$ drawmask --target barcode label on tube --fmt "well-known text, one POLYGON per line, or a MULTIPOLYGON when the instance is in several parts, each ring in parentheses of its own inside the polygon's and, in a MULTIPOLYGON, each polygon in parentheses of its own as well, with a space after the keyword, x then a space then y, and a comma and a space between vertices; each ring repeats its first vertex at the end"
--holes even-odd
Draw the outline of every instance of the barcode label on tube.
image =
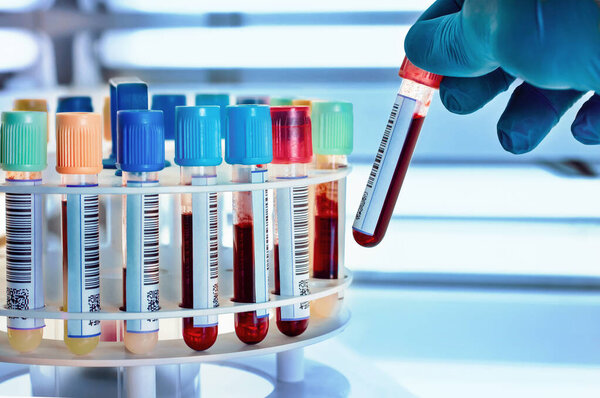
MULTIPOLYGON (((269 263, 269 205, 268 190, 251 191, 253 222, 254 252, 254 258, 255 302, 260 303, 269 301, 269 285, 268 281, 269 263)), ((252 183, 262 183, 267 181, 267 170, 255 168, 250 172, 250 179, 252 183)), ((257 317, 261 317, 268 316, 268 309, 256 310, 257 317)))
MULTIPOLYGON (((6 275, 7 285, 6 289, 8 309, 25 310, 44 307, 42 268, 41 260, 42 254, 41 205, 41 197, 31 194, 12 194, 6 193, 6 275)), ((8 327, 12 329, 36 329, 44 327, 44 319, 8 317, 8 327)), ((6 180, 9 185, 37 185, 40 180, 6 180)))
MULTIPOLYGON (((217 193, 210 193, 198 193, 192 194, 192 212, 193 228, 192 232, 193 248, 193 268, 192 272, 193 282, 193 309, 203 309, 219 307, 218 294, 218 266, 219 262, 218 251, 218 214, 217 193)), ((203 327, 217 324, 218 318, 215 314, 210 316, 197 316, 193 318, 194 327, 203 327)), ((216 176, 193 176, 191 185, 216 185, 216 176)))
MULTIPOLYGON (((159 303, 159 195, 155 194, 127 195, 127 230, 126 234, 127 244, 127 258, 126 287, 127 291, 126 310, 134 312, 152 312, 160 310, 159 303)), ((158 330, 158 319, 153 319, 127 320, 127 331, 135 333, 153 332, 158 330)), ((158 185, 156 181, 148 182, 128 181, 127 186, 141 186, 158 185)))
MULTIPOLYGON (((309 294, 308 280, 309 276, 309 241, 308 218, 308 187, 278 188, 276 197, 277 209, 278 257, 280 294, 286 296, 299 296, 309 294)), ((308 318, 310 314, 309 301, 281 307, 281 320, 296 320, 308 318)))
MULTIPOLYGON (((99 235, 99 207, 97 195, 84 195, 68 194, 66 199, 67 237, 67 284, 68 293, 67 311, 72 312, 100 312, 99 235)), ((100 333, 100 322, 96 320, 67 320, 67 335, 74 338, 98 336, 100 333)))
POLYGON ((352 228, 368 235, 373 235, 382 209, 384 201, 403 147, 416 107, 417 100, 398 94, 395 101, 371 170, 364 193, 359 206, 353 226, 352 228))

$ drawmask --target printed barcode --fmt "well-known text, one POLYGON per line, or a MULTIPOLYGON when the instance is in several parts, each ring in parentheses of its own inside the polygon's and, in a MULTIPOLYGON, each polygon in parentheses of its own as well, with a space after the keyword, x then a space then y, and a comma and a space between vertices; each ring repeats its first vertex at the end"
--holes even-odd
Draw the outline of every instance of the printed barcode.
POLYGON ((269 260, 269 219, 268 192, 266 189, 264 192, 264 209, 265 231, 265 265, 267 272, 268 276, 269 265, 270 267, 269 260))
POLYGON ((32 223, 33 195, 29 194, 10 194, 6 193, 6 249, 7 283, 32 283, 33 244, 32 223))
POLYGON ((218 216, 217 193, 209 193, 208 197, 209 199, 209 246, 210 268, 210 279, 218 279, 218 216))
POLYGON ((381 162, 388 144, 390 136, 396 120, 398 113, 399 108, 399 104, 395 103, 393 107, 385 129, 383 137, 378 150, 368 179, 367 186, 368 188, 372 188, 375 181, 380 168, 381 162))
POLYGON ((85 195, 83 197, 84 249, 84 260, 85 290, 99 289, 100 280, 99 267, 99 204, 97 195, 85 195))
POLYGON ((293 222, 294 270, 296 275, 304 275, 309 273, 309 264, 308 209, 308 187, 296 187, 292 189, 292 206, 293 222))
POLYGON ((158 285, 159 281, 159 196, 156 194, 151 194, 147 195, 143 195, 143 278, 144 285, 158 285))

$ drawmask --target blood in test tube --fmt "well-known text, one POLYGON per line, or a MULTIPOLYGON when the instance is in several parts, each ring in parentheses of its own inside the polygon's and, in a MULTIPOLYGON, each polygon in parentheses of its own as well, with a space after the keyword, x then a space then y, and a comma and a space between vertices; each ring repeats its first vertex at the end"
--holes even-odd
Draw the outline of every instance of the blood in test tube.
MULTIPOLYGON (((6 289, 7 297, 6 308, 12 310, 21 310, 40 309, 44 307, 44 296, 42 266, 42 197, 36 194, 22 193, 6 193, 6 289)), ((0 146, 0 161, 2 169, 6 172, 6 184, 10 186, 23 186, 32 187, 41 183, 42 173, 47 164, 47 112, 13 111, 1 113, 0 146)), ((44 318, 7 317, 7 337, 12 348, 20 352, 32 352, 41 344, 44 325, 44 318)))
MULTIPOLYGON (((129 194, 124 197, 123 210, 123 229, 122 236, 124 300, 124 309, 129 312, 154 312, 160 309, 159 298, 159 194, 147 193, 129 194)), ((146 188, 159 186, 158 172, 165 167, 164 132, 164 120, 162 111, 142 110, 124 110, 117 113, 118 148, 117 153, 117 167, 123 171, 123 185, 135 188, 146 188)), ((149 318, 125 320, 124 344, 127 350, 135 354, 146 354, 153 350, 158 340, 159 319, 152 319, 149 314, 149 318)))
MULTIPOLYGON (((211 309, 219 306, 218 279, 219 256, 218 215, 217 192, 198 192, 181 194, 182 254, 182 307, 192 309, 211 309)), ((180 166, 180 184, 188 186, 208 186, 216 184, 216 166, 222 163, 220 123, 221 118, 219 106, 180 106, 176 108, 175 123, 175 163, 180 166)), ((204 315, 183 318, 183 335, 185 343, 191 348, 199 351, 208 349, 215 343, 218 332, 218 315, 204 315)))
MULTIPOLYGON (((233 230, 234 234, 233 251, 234 293, 233 301, 243 303, 259 303, 269 301, 268 266, 269 268, 270 234, 269 194, 267 190, 253 190, 255 191, 233 192, 233 230)), ((263 183, 267 181, 267 164, 272 161, 272 136, 270 111, 268 106, 260 105, 237 105, 227 107, 228 128, 226 134, 226 162, 232 165, 232 180, 237 183, 263 183)), ((267 335, 269 323, 269 309, 259 310, 236 313, 234 319, 236 334, 241 341, 250 344, 260 343, 267 335)))
MULTIPOLYGON (((276 189, 275 200, 276 207, 274 256, 275 294, 286 296, 301 296, 309 294, 309 195, 308 186, 293 187, 276 189)), ((273 175, 277 180, 306 179, 308 175, 308 166, 312 159, 312 136, 308 106, 271 106, 273 141, 273 175)), ((310 307, 308 300, 294 304, 278 307, 276 312, 278 329, 287 336, 297 336, 303 333, 309 325, 310 307)))
POLYGON ((365 188, 353 226, 353 235, 356 242, 365 247, 373 247, 381 242, 386 232, 415 148, 419 134, 430 104, 433 93, 439 87, 442 77, 425 71, 413 65, 409 60, 405 58, 399 73, 403 80, 399 90, 388 121, 365 188))
MULTIPOLYGON (((80 313, 100 311, 99 203, 97 194, 70 193, 62 196, 62 235, 63 261, 63 311, 80 313)), ((102 120, 100 114, 72 112, 74 113, 58 113, 56 117, 57 157, 56 171, 61 175, 62 184, 78 190, 98 186, 98 174, 102 169, 101 137, 102 133, 102 120)), ((64 323, 64 341, 70 351, 78 356, 90 353, 97 346, 101 332, 100 320, 67 319, 64 323)))

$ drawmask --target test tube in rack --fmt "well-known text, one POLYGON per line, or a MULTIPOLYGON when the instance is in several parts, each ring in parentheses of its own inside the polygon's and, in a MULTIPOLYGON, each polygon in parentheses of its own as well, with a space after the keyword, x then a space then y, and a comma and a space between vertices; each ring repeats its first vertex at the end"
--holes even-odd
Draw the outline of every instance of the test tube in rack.
MULTIPOLYGON (((312 239, 313 257, 313 277, 323 279, 337 279, 343 277, 343 259, 345 220, 345 179, 315 185, 314 232, 312 239)), ((323 170, 334 170, 347 167, 347 157, 353 150, 353 108, 351 103, 345 102, 331 102, 319 101, 312 104, 313 148, 316 155, 315 168, 323 170)), ((328 316, 337 309, 337 297, 330 296, 313 302, 311 307, 314 313, 324 316, 328 316)))
MULTIPOLYGON (((205 309, 219 307, 218 283, 219 251, 218 220, 218 205, 216 192, 201 192, 181 195, 182 251, 182 308, 205 309)), ((180 106, 176 108, 175 139, 175 163, 180 166, 180 184, 190 186, 204 186, 215 185, 217 180, 216 167, 222 163, 220 123, 220 110, 218 106, 180 106)), ((183 319, 183 337, 186 344, 191 348, 198 351, 205 350, 212 346, 216 340, 218 332, 218 315, 188 317, 183 319)))
MULTIPOLYGON (((42 238, 42 199, 39 195, 26 193, 6 193, 6 281, 7 309, 19 310, 39 309, 44 307, 44 298, 42 262, 43 245, 42 238)), ((2 113, 0 136, 0 160, 2 168, 6 173, 6 184, 18 186, 33 186, 41 184, 43 171, 47 164, 47 112, 34 112, 14 111, 2 113)), ((44 319, 15 317, 9 317, 7 321, 7 333, 10 346, 20 352, 29 352, 35 350, 42 341, 44 319)))
POLYGON ((186 105, 186 96, 182 94, 157 94, 152 96, 151 110, 159 110, 163 112, 165 128, 165 140, 173 140, 175 133, 175 117, 176 107, 186 105))
MULTIPOLYGON (((100 312, 100 258, 99 235, 99 207, 98 194, 64 194, 62 198, 62 207, 63 293, 63 310, 69 312, 100 312)), ((100 113, 58 113, 56 117, 57 161, 56 170, 61 176, 62 184, 68 187, 94 187, 98 185, 98 174, 102 169, 101 141, 102 137, 102 121, 100 113)), ((101 332, 100 320, 79 320, 71 319, 64 322, 64 341, 70 351, 78 355, 85 355, 94 350, 98 343, 101 332)))
MULTIPOLYGON (((287 296, 296 296, 309 294, 309 194, 308 185, 290 188, 280 188, 275 191, 275 206, 276 210, 275 227, 274 262, 275 294, 287 296)), ((277 106, 271 108, 273 140, 273 163, 272 168, 275 179, 306 179, 308 175, 308 166, 312 159, 311 125, 308 107, 277 106)), ((277 308, 277 326, 282 333, 289 336, 297 336, 304 332, 308 326, 310 313, 309 301, 277 308)))
MULTIPOLYGON (((159 310, 159 194, 127 194, 124 199, 123 210, 122 246, 123 254, 123 288, 124 310, 136 312, 153 312, 159 310)), ((117 116, 118 138, 117 166, 123 171, 123 185, 130 187, 146 187, 159 186, 158 172, 164 168, 165 162, 163 113, 159 111, 139 110, 119 111, 117 116)), ((125 321, 124 345, 131 353, 142 354, 152 351, 157 343, 159 323, 157 319, 137 319, 125 321)))
MULTIPOLYGON (((257 190, 255 191, 233 192, 233 226, 234 232, 233 251, 234 301, 244 303, 257 303, 269 301, 269 288, 268 277, 270 244, 269 211, 269 195, 267 190, 257 190)), ((226 136, 226 162, 233 165, 233 181, 239 183, 262 183, 267 181, 268 163, 272 162, 272 133, 269 107, 264 105, 239 105, 227 107, 228 126, 226 136)), ((234 322, 236 334, 241 341, 248 344, 258 343, 266 337, 269 325, 269 311, 264 309, 254 311, 235 313, 234 322)))

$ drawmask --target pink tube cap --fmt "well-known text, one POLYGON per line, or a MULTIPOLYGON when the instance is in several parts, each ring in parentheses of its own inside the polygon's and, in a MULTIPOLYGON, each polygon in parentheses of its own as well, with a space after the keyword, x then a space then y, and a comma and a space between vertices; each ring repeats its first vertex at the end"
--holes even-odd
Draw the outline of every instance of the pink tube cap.
POLYGON ((417 67, 409 61, 407 57, 405 57, 399 72, 399 76, 404 79, 405 78, 427 86, 436 89, 438 89, 443 78, 443 76, 431 73, 417 67))
POLYGON ((303 163, 307 163, 311 162, 312 156, 312 141, 311 122, 309 114, 310 110, 309 106, 273 106, 271 111, 273 142, 273 163, 282 164, 303 163))

